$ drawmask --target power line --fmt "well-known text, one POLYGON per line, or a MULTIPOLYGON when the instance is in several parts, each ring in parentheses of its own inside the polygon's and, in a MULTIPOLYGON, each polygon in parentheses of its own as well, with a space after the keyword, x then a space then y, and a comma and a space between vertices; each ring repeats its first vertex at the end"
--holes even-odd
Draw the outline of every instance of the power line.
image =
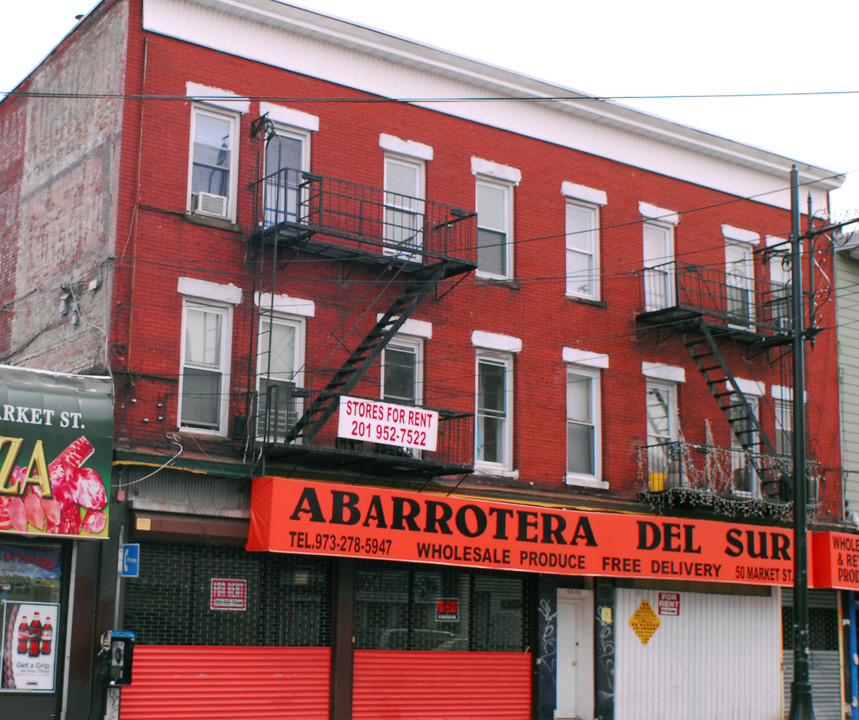
POLYGON ((443 97, 421 96, 396 98, 378 97, 317 97, 270 95, 247 95, 234 97, 199 95, 179 95, 69 92, 23 91, 0 91, 0 95, 11 97, 51 99, 76 99, 162 101, 216 101, 220 103, 258 101, 281 102, 371 104, 391 103, 412 104, 443 103, 504 102, 545 102, 549 101, 604 102, 646 100, 721 99, 751 99, 760 98, 846 96, 859 94, 859 89, 825 91, 795 91, 744 93, 657 94, 643 95, 607 95, 603 96, 578 94, 527 96, 475 96, 443 97))

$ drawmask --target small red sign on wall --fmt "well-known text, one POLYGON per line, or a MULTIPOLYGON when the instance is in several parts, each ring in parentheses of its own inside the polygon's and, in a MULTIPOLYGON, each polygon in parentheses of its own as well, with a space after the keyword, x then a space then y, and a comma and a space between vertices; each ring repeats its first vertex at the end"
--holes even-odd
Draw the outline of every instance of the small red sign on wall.
POLYGON ((680 609, 680 593, 664 592, 660 592, 658 598, 658 611, 659 615, 665 615, 678 616, 680 609))
POLYGON ((211 581, 210 610, 230 610, 243 611, 247 609, 247 581, 243 579, 233 579, 213 578, 211 581))
POLYGON ((436 620, 440 622, 455 622, 459 620, 458 611, 458 600, 454 599, 440 599, 436 601, 436 620))

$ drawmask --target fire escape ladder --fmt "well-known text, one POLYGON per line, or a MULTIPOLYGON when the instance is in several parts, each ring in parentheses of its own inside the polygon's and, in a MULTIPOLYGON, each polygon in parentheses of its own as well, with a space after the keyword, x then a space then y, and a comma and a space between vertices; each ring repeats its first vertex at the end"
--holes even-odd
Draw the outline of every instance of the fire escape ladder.
POLYGON ((286 442, 292 442, 301 437, 308 441, 312 440, 337 409, 340 396, 350 392, 406 321, 429 294, 434 291, 446 270, 443 261, 425 267, 412 275, 404 290, 357 346, 342 366, 336 371, 327 384, 317 395, 287 435, 286 442))
POLYGON ((730 369, 713 335, 704 322, 698 322, 697 332, 683 331, 683 341, 728 422, 734 437, 745 452, 749 463, 759 478, 763 495, 768 498, 778 495, 782 480, 777 467, 765 467, 761 460, 762 455, 776 456, 775 448, 763 428, 751 404, 742 391, 736 378, 730 369))

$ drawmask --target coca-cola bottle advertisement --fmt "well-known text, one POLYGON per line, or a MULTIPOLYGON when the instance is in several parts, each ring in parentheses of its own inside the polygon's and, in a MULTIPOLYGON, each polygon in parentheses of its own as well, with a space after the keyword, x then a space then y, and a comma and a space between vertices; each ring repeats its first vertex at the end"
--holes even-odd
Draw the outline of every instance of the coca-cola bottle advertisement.
POLYGON ((0 691, 53 691, 55 687, 56 645, 60 608, 59 604, 3 602, 2 671, 0 675, 0 691))

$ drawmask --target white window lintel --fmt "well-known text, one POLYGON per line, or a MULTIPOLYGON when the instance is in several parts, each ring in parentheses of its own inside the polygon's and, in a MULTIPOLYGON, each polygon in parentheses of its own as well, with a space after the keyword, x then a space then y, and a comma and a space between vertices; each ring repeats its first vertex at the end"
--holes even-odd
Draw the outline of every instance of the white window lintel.
POLYGON ((725 224, 721 226, 723 236, 727 239, 739 242, 750 243, 748 244, 757 245, 760 241, 760 235, 755 232, 725 224))
POLYGON ((319 117, 311 114, 281 105, 265 102, 260 102, 260 115, 266 115, 273 122, 305 130, 314 132, 319 130, 319 117))
POLYGON ((675 211, 663 208, 644 202, 639 202, 639 211, 642 216, 648 219, 671 225, 677 225, 680 220, 680 215, 675 211))
POLYGON ((242 290, 232 284, 226 285, 188 277, 179 277, 177 289, 179 293, 183 295, 235 305, 239 305, 242 300, 242 290))
POLYGON ((211 87, 188 81, 186 84, 186 95, 195 101, 235 112, 248 113, 250 108, 250 101, 246 98, 229 91, 218 88, 211 87))
POLYGON ((642 374, 646 377, 658 380, 662 380, 675 383, 684 383, 686 380, 684 368, 679 366, 673 366, 665 364, 652 362, 642 361, 642 374))
POLYGON ((505 165, 473 156, 471 159, 471 172, 475 175, 480 175, 501 180, 517 185, 521 182, 521 171, 517 168, 505 165))
POLYGON ((522 340, 518 338, 511 336, 483 331, 473 331, 471 337, 472 345, 481 349, 501 351, 513 353, 517 353, 521 352, 522 346, 522 340))
MULTIPOLYGON (((739 378, 735 378, 738 387, 743 394, 758 397, 763 397, 766 393, 766 386, 764 382, 756 381, 748 379, 739 378)), ((726 388, 731 389, 730 383, 726 383, 726 388)))
POLYGON ((607 204, 607 193, 603 191, 567 181, 563 181, 561 192, 564 196, 572 200, 577 200, 593 204, 594 205, 603 206, 607 204))
POLYGON ((771 388, 771 396, 777 400, 788 401, 792 402, 793 396, 793 388, 777 385, 773 385, 771 388))
POLYGON ((303 317, 315 317, 315 305, 314 301, 307 299, 293 297, 283 294, 274 294, 257 292, 254 299, 255 305, 263 310, 269 309, 279 313, 290 314, 303 317))
MULTIPOLYGON (((398 332, 403 334, 426 339, 432 339, 433 327, 431 322, 410 318, 405 321, 398 332)), ((377 321, 382 319, 383 313, 377 313, 377 321)))
POLYGON ((392 135, 381 133, 379 137, 379 146, 383 149, 398 154, 423 160, 428 161, 433 159, 434 152, 432 146, 414 141, 401 139, 392 135))
POLYGON ((609 368, 609 356, 606 354, 592 352, 574 348, 565 347, 562 351, 562 358, 565 363, 603 369, 609 368))

